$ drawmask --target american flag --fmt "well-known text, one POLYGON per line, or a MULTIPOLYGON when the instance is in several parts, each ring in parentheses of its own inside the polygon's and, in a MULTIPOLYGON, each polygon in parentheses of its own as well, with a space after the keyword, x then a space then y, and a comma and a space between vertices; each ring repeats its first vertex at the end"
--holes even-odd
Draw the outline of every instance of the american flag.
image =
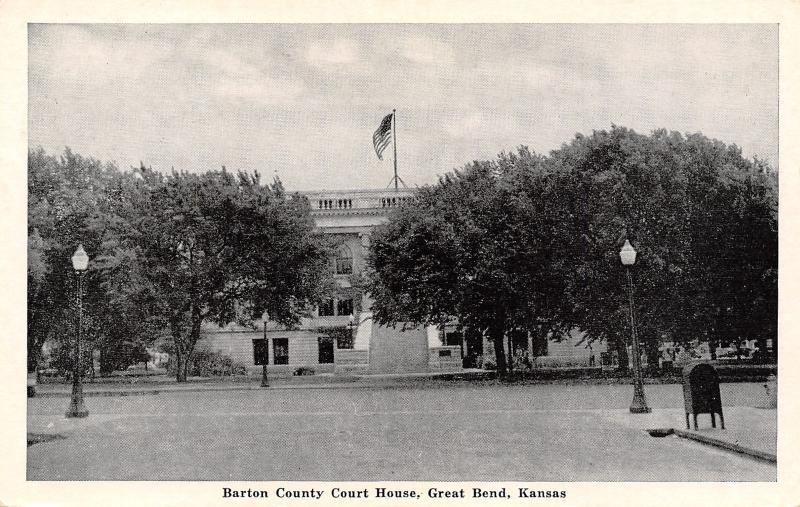
POLYGON ((387 147, 391 140, 392 120, 394 113, 390 113, 384 117, 380 125, 373 135, 373 140, 374 148, 379 159, 382 160, 382 152, 387 147))

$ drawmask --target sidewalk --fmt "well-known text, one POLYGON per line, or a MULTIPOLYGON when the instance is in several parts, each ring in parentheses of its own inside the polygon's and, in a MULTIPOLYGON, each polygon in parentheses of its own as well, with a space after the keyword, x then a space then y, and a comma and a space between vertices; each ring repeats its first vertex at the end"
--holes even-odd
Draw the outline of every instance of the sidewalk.
POLYGON ((616 411, 605 415, 618 424, 642 430, 668 430, 666 438, 680 437, 747 455, 754 458, 775 463, 777 459, 777 410, 738 406, 736 407, 723 407, 726 429, 722 431, 718 415, 717 419, 717 428, 712 428, 709 414, 698 415, 698 430, 694 430, 693 423, 690 429, 686 430, 685 414, 682 408, 670 409, 653 409, 652 413, 632 415, 627 411, 616 411))
MULTIPOLYGON (((323 374, 308 376, 278 376, 269 378, 269 389, 327 389, 388 387, 417 384, 437 380, 483 380, 491 377, 494 373, 483 370, 467 369, 459 372, 440 372, 364 375, 345 375, 323 374)), ((183 383, 178 383, 171 377, 155 377, 139 378, 131 382, 83 382, 84 396, 130 396, 156 394, 163 392, 191 392, 263 390, 260 376, 221 379, 194 377, 183 383)), ((71 384, 53 384, 45 383, 36 385, 36 397, 69 397, 71 393, 71 384)))
MULTIPOLYGON (((641 415, 629 413, 631 386, 606 385, 519 385, 497 382, 443 382, 429 380, 397 389, 266 389, 235 392, 165 393, 155 396, 87 398, 88 418, 65 419, 69 398, 48 397, 29 399, 27 414, 28 440, 39 443, 28 447, 27 478, 33 480, 290 480, 357 481, 369 480, 514 481, 699 481, 776 481, 776 464, 678 437, 654 438, 645 430, 660 427, 685 428, 680 386, 653 386, 648 392, 653 413, 641 415)), ((758 393, 757 385, 730 384, 723 386, 727 437, 744 445, 742 431, 753 433, 750 444, 774 441, 774 411, 747 408, 758 393)), ((701 417, 702 433, 719 434, 722 430, 709 430, 707 417, 701 417)))

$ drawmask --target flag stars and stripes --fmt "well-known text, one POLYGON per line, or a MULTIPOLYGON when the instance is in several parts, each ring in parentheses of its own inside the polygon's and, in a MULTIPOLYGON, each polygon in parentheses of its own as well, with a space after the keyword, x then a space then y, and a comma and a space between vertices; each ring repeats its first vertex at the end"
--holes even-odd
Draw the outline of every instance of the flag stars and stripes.
POLYGON ((373 135, 373 144, 379 160, 383 160, 382 155, 383 150, 388 146, 391 141, 393 112, 384 117, 380 125, 373 135))

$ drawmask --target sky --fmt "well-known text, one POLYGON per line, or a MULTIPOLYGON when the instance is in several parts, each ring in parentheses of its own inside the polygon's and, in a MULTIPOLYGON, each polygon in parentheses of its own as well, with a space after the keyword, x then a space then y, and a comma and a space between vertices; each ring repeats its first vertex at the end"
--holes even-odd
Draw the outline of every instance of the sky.
POLYGON ((202 171, 220 169, 258 171, 269 178, 276 173, 290 190, 381 188, 388 186, 393 176, 391 145, 379 161, 372 146, 372 135, 384 116, 396 108, 398 173, 410 187, 435 182, 437 176, 475 160, 486 160, 523 145, 545 155, 576 136, 620 124, 646 134, 659 127, 686 133, 698 132, 740 147, 747 158, 757 156, 778 167, 778 25, 435 25, 237 24, 195 25, 33 24, 29 26, 29 145, 57 154, 65 148, 128 168, 141 162, 158 170, 202 171))

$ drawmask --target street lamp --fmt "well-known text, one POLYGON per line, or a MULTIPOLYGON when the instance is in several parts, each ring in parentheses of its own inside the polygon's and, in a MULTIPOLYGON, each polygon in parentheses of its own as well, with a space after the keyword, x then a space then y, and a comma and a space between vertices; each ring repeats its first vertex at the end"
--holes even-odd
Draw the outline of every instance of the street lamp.
POLYGON ((262 357, 262 374, 261 387, 269 387, 267 370, 267 366, 269 355, 269 348, 268 346, 269 342, 267 336, 267 321, 265 318, 264 323, 264 341, 263 339, 264 347, 262 357))
POLYGON ((629 267, 635 263, 637 253, 628 240, 626 240, 619 254, 622 264, 625 265, 628 284, 628 292, 630 311, 631 332, 632 334, 633 376, 634 393, 632 402, 630 408, 630 413, 650 413, 651 409, 647 405, 642 379, 641 362, 639 348, 638 337, 636 331, 634 318, 633 285, 629 267))
POLYGON ((68 418, 82 418, 88 416, 88 411, 84 405, 82 381, 81 360, 82 314, 82 303, 83 281, 88 266, 89 258, 81 243, 71 258, 77 281, 78 323, 76 338, 74 344, 73 379, 71 401, 68 409, 65 415, 68 418))

